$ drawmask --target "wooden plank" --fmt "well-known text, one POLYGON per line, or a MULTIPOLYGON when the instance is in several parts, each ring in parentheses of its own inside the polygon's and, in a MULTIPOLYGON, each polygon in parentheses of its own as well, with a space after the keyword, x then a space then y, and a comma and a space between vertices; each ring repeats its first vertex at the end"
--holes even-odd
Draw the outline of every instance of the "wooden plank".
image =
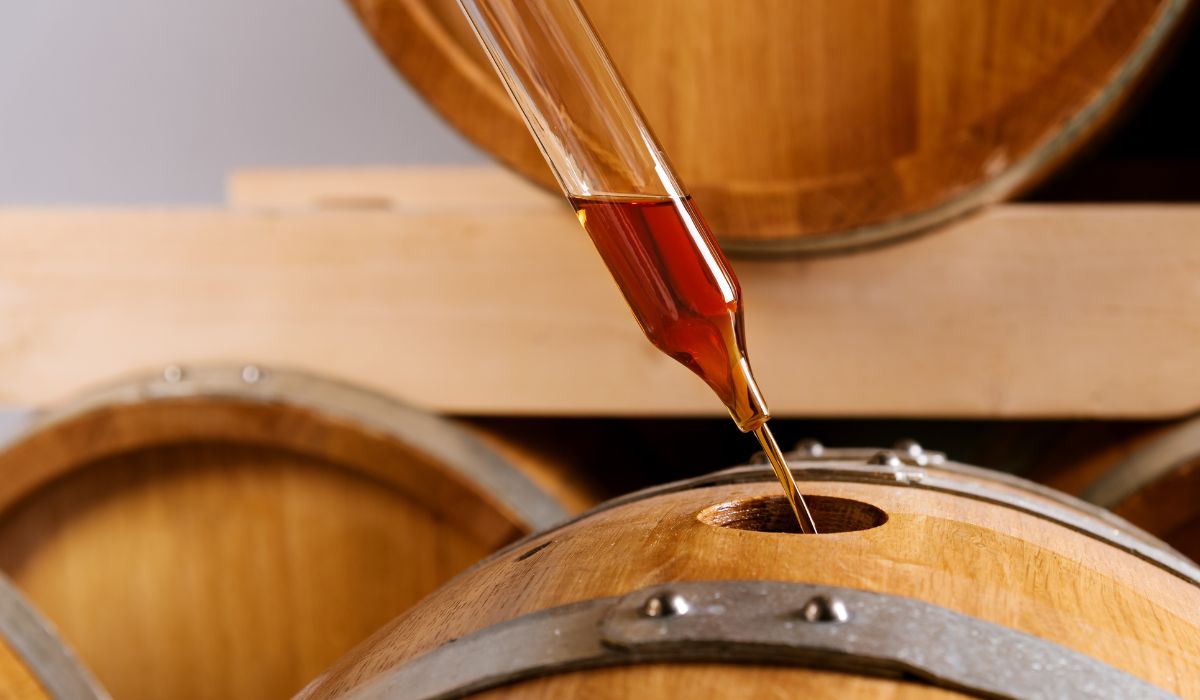
POLYGON ((242 209, 384 209, 406 212, 493 212, 499 210, 556 210, 568 207, 563 198, 505 170, 495 167, 465 166, 426 166, 418 168, 386 168, 243 169, 231 172, 226 181, 226 200, 231 207, 242 209))
MULTIPOLYGON (((721 415, 723 410, 704 385, 644 341, 588 241, 565 207, 511 205, 506 209, 405 213, 392 210, 238 211, 0 210, 0 405, 42 404, 133 369, 207 361, 246 361, 318 371, 374 386, 432 409, 466 414, 721 415)), ((750 348, 761 384, 777 416, 1165 417, 1200 409, 1200 206, 1010 206, 1001 207, 903 244, 841 257, 735 262, 746 292, 750 348)))

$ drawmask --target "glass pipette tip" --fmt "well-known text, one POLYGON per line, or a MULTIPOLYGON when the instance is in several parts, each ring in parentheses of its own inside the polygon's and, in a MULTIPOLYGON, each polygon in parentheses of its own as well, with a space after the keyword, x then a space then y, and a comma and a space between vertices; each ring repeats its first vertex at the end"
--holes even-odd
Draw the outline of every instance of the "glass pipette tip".
POLYGON ((799 492, 796 482, 774 437, 765 421, 753 431, 785 492, 786 497, 799 524, 801 532, 805 534, 817 534, 816 524, 803 498, 799 492))

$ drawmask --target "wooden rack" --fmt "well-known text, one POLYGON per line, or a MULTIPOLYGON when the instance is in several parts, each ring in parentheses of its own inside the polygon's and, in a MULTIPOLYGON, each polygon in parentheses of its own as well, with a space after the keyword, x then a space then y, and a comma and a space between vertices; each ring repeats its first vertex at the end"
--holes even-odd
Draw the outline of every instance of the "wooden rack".
MULTIPOLYGON (((462 414, 680 416, 718 415, 720 408, 703 385, 645 342, 566 204, 497 167, 334 171, 246 171, 230 177, 228 210, 0 210, 0 405, 41 405, 130 370, 224 360, 314 370, 373 386, 435 410, 462 414)), ((775 413, 780 416, 1045 417, 1161 418, 1200 409, 1200 205, 1001 205, 907 242, 835 257, 735 260, 748 305, 748 333, 753 362, 775 413)))

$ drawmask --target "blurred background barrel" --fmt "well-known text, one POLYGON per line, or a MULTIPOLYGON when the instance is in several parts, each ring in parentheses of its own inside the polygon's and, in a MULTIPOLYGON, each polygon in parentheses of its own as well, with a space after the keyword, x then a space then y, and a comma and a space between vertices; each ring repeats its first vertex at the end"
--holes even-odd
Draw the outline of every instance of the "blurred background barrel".
POLYGON ((46 623, 29 605, 5 577, 0 576, 0 696, 8 700, 103 700, 107 696, 46 623))
MULTIPOLYGON (((1144 71, 1181 22, 1188 0, 1112 0, 944 2, 939 0, 705 1, 584 0, 583 4, 656 133, 727 249, 760 251, 832 249, 883 240, 931 227, 1031 186, 1095 134, 1143 78, 1144 71)), ((350 0, 370 34, 395 66, 451 124, 489 152, 527 176, 553 188, 550 174, 455 4, 436 0, 350 0)))
MULTIPOLYGON (((568 510, 517 467, 462 428, 387 397, 316 376, 247 367, 169 367, 160 375, 129 380, 80 398, 42 416, 0 451, 0 567, 59 630, 110 692, 117 698, 263 698, 288 696, 348 648, 458 572, 502 545, 565 517, 568 510)), ((558 490, 577 505, 591 501, 567 483, 558 490)))
POLYGON ((1111 426, 1095 426, 1078 436, 1085 438, 1066 441, 1031 465, 1030 476, 1051 486, 1113 511, 1163 540, 1194 560, 1200 560, 1200 417, 1194 416, 1183 420, 1115 429, 1111 426))

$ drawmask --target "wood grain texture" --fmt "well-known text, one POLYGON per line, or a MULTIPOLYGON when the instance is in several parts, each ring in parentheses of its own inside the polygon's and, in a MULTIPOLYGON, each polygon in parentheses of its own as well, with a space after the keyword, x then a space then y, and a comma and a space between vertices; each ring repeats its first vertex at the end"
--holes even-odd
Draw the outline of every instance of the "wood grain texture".
MULTIPOLYGON (((43 405, 132 369, 240 358, 325 373, 401 396, 431 410, 466 414, 719 416, 724 410, 704 385, 646 343, 597 256, 566 205, 537 196, 499 211, 398 211, 406 203, 455 188, 456 175, 429 171, 422 185, 393 196, 393 209, 295 211, 268 206, 237 211, 0 210, 0 405, 43 405)), ((1174 417, 1200 409, 1199 319, 1200 208, 1188 206, 1029 206, 1001 206, 905 244, 833 258, 734 261, 746 300, 748 349, 772 412, 779 416, 1174 417)), ((490 168, 499 184, 513 176, 490 168)))
MULTIPOLYGON (((1024 187, 1075 147, 1115 109, 1188 5, 1182 0, 1110 0, 946 2, 941 0, 701 1, 582 0, 622 75, 719 237, 727 247, 758 249, 841 246, 893 236, 941 222, 1024 187)), ((401 74, 456 128, 519 172, 553 187, 547 167, 455 4, 438 0, 349 0, 370 34, 401 74)))
POLYGON ((489 552, 489 547, 434 516, 421 504, 335 465, 277 451, 202 443, 139 452, 77 467, 73 474, 24 500, 0 519, 0 567, 20 586, 116 698, 280 698, 295 692, 307 680, 386 621, 489 552))
POLYGON ((516 501, 497 491, 499 457, 443 421, 392 405, 383 397, 312 377, 265 369, 239 389, 237 368, 186 368, 167 378, 142 378, 107 387, 44 415, 0 452, 0 567, 56 627, 116 698, 287 698, 339 655, 459 571, 532 527, 516 501), (402 440, 406 417, 414 430, 451 443, 432 449, 428 440, 402 440))
POLYGON ((423 166, 419 167, 297 168, 282 169, 248 168, 231 171, 226 178, 226 203, 234 209, 259 210, 381 209, 409 214, 527 212, 535 210, 562 211, 569 206, 559 194, 546 191, 525 180, 491 167, 469 166, 423 166))
POLYGON ((54 700, 46 692, 22 659, 14 652, 4 639, 0 637, 0 700, 54 700))
POLYGON ((1188 698, 1200 695, 1200 588, 1103 542, 1037 517, 983 501, 931 491, 869 484, 801 483, 804 493, 856 499, 885 510, 890 519, 881 526, 863 531, 814 536, 734 530, 701 523, 696 516, 705 508, 730 501, 776 495, 777 487, 769 483, 716 486, 660 495, 605 510, 501 552, 457 578, 358 647, 307 688, 306 700, 333 698, 427 650, 472 631, 540 609, 598 597, 618 595, 657 583, 692 580, 761 579, 847 586, 919 599, 1061 644, 1188 698))

